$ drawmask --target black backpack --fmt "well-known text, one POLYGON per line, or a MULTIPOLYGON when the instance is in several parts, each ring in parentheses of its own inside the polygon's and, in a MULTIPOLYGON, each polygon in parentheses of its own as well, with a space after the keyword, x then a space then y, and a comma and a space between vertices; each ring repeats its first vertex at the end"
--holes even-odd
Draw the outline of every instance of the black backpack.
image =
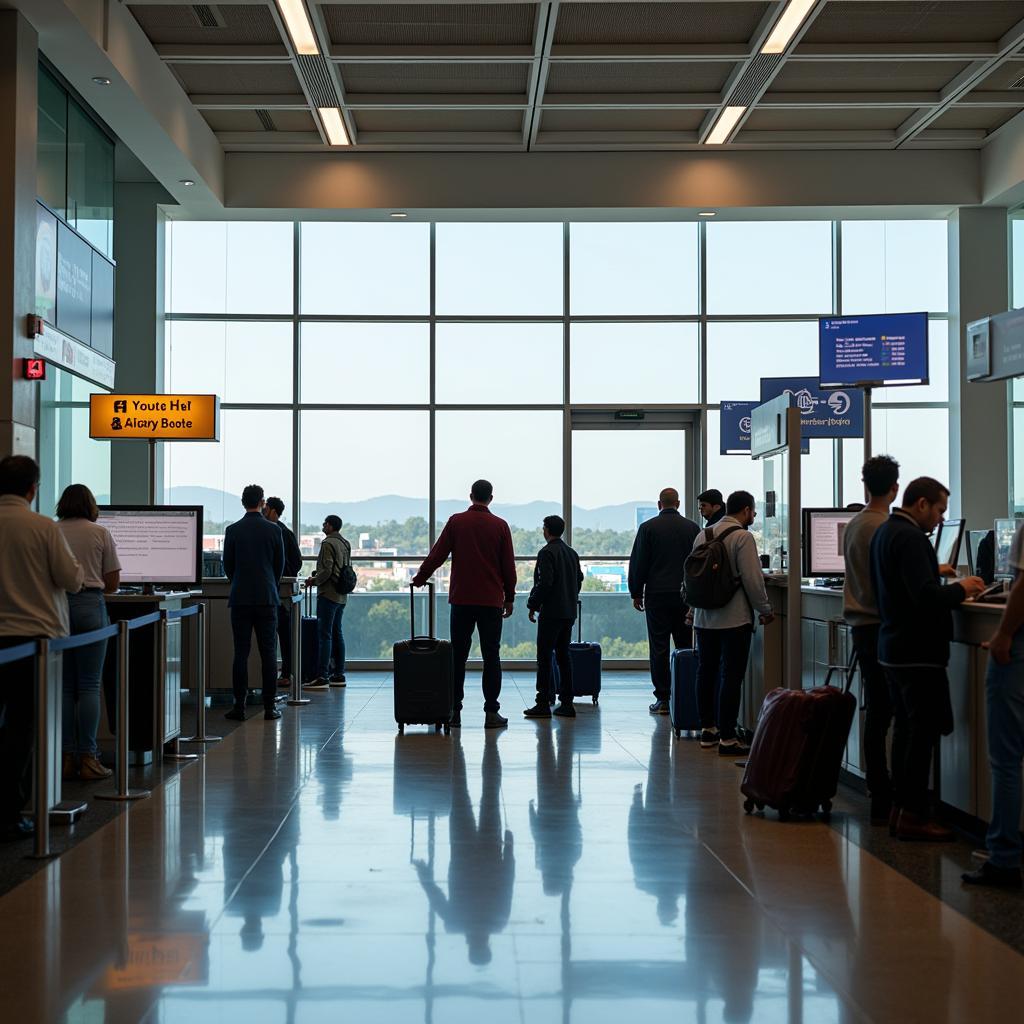
MULTIPOLYGON (((357 575, 348 561, 339 562, 335 556, 335 568, 332 572, 331 582, 339 593, 348 594, 355 590, 358 580, 357 575)), ((344 544, 341 545, 344 550, 344 544)))
POLYGON ((715 537, 713 526, 704 530, 705 543, 693 549, 684 564, 684 578, 682 586, 682 597, 689 607, 701 609, 718 609, 728 604, 741 585, 740 577, 734 575, 724 541, 728 536, 743 527, 731 526, 715 537))

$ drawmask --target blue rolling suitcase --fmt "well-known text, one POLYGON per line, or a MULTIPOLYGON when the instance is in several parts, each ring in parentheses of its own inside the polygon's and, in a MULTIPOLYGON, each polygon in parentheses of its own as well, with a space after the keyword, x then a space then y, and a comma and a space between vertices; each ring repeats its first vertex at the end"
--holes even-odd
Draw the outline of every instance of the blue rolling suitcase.
POLYGON ((697 649, 675 649, 671 655, 671 686, 669 707, 672 728, 677 739, 684 733, 699 733, 701 727, 697 698, 697 649))
MULTIPOLYGON (((569 648, 573 677, 573 698, 588 696, 592 698, 593 703, 597 705, 601 687, 602 650, 600 644, 582 642, 582 602, 578 602, 577 642, 569 644, 569 648)), ((557 692, 560 680, 557 661, 552 655, 552 680, 557 692)))

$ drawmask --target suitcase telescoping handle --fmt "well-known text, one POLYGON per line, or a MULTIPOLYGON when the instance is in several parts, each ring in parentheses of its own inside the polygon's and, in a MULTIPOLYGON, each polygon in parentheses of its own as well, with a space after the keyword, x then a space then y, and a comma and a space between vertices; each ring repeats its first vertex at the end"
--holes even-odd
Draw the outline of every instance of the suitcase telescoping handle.
POLYGON ((578 599, 577 604, 577 643, 582 643, 582 599, 578 599))
MULTIPOLYGON (((428 637, 432 639, 436 637, 435 616, 435 584, 429 580, 426 585, 428 592, 428 637)), ((415 611, 415 586, 410 583, 410 638, 414 640, 417 636, 415 624, 416 620, 415 611)))

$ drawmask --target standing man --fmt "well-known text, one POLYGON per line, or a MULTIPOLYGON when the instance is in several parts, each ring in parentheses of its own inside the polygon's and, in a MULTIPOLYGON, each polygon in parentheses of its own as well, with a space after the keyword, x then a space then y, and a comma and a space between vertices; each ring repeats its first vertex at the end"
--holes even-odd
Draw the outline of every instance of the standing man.
MULTIPOLYGON (((282 533, 285 556, 284 578, 298 577, 302 567, 302 556, 295 534, 281 520, 285 506, 280 497, 270 496, 266 501, 263 513, 267 520, 278 525, 282 533)), ((281 671, 277 685, 286 687, 290 685, 292 660, 291 627, 292 604, 282 600, 278 607, 277 633, 281 654, 281 671)))
POLYGON ((701 516, 704 520, 706 527, 714 526, 725 516, 725 505, 723 495, 719 489, 709 489, 698 495, 698 508, 701 516))
POLYGON ((870 501, 847 526, 843 539, 845 570, 844 593, 844 618, 851 627, 852 640, 859 664, 866 708, 864 739, 867 785, 871 800, 871 822, 877 825, 895 824, 892 797, 893 785, 887 765, 887 735, 892 718, 892 707, 886 675, 878 661, 878 641, 880 619, 871 579, 870 547, 873 536, 886 520, 898 493, 899 464, 888 455, 879 455, 869 459, 863 466, 862 479, 870 501))
MULTIPOLYGON (((25 456, 8 456, 0 461, 0 650, 45 638, 65 637, 69 631, 68 593, 77 593, 82 587, 85 572, 71 552, 56 522, 31 510, 41 474, 35 460, 25 456)), ((4 666, 0 674, 0 841, 14 841, 33 836, 34 824, 21 816, 30 792, 30 769, 34 730, 34 659, 30 657, 4 666)))
POLYGON ((321 544, 315 571, 305 582, 305 588, 317 586, 318 674, 307 683, 304 688, 321 690, 330 687, 342 687, 346 686, 345 667, 345 644, 342 626, 342 620, 347 600, 347 592, 342 590, 341 579, 344 568, 351 565, 351 548, 349 542, 341 535, 342 519, 336 515, 328 515, 321 526, 325 537, 321 544))
POLYGON ((953 838, 953 832, 929 820, 928 780, 938 736, 952 733, 953 717, 947 674, 953 626, 951 610, 984 590, 983 580, 973 576, 944 586, 941 582, 936 553, 927 536, 943 521, 950 490, 930 477, 915 478, 905 489, 902 503, 876 531, 870 546, 871 577, 881 622, 878 639, 878 657, 889 681, 894 713, 893 764, 897 787, 893 800, 900 810, 895 829, 896 837, 906 840, 947 841, 953 838))
POLYGON ((1009 556, 1010 566, 1015 576, 1010 595, 998 628, 988 644, 990 656, 986 678, 987 731, 992 788, 992 815, 986 839, 989 858, 977 871, 962 875, 963 882, 967 884, 1020 889, 1021 885, 1022 844, 1020 827, 1022 802, 1021 773, 1024 755, 1024 606, 1024 534, 1018 526, 1009 556))
POLYGON ((275 708, 276 656, 276 635, 279 600, 279 582, 284 570, 284 545, 280 528, 263 517, 264 493, 262 486, 251 484, 244 488, 241 498, 245 513, 241 519, 226 528, 224 544, 224 570, 230 582, 229 604, 234 643, 234 654, 232 676, 234 705, 225 717, 236 721, 245 721, 245 704, 248 688, 248 660, 254 630, 262 668, 262 696, 265 720, 280 719, 281 713, 275 708))
POLYGON ((513 610, 517 578, 511 532, 507 523, 490 512, 489 507, 493 499, 493 488, 489 481, 481 479, 472 484, 469 510, 452 516, 412 581, 414 586, 424 586, 432 574, 451 555, 452 563, 449 594, 451 639, 454 665, 454 706, 451 727, 460 728, 466 666, 474 629, 478 630, 484 667, 482 684, 484 697, 485 728, 502 728, 508 720, 499 714, 502 673, 500 658, 502 619, 510 617, 513 610))
POLYGON ((579 596, 584 578, 577 553, 562 540, 566 524, 560 516, 552 515, 543 519, 543 535, 547 545, 538 553, 534 574, 534 585, 528 600, 529 620, 536 623, 538 611, 540 615, 537 637, 537 694, 535 706, 523 711, 526 718, 551 718, 550 695, 552 691, 552 654, 557 660, 560 684, 559 705, 553 713, 561 717, 574 717, 572 672, 569 650, 572 627, 576 619, 579 596))
POLYGON ((668 714, 670 694, 670 639, 678 649, 692 647, 692 632, 687 623, 688 611, 681 594, 685 563, 699 532, 697 525, 679 513, 680 498, 677 489, 667 488, 660 493, 658 503, 659 515, 643 523, 637 531, 629 561, 628 586, 635 608, 645 613, 648 631, 650 668, 655 700, 649 707, 651 714, 668 714))
POLYGON ((727 569, 737 582, 735 591, 725 606, 710 609, 696 608, 693 613, 698 657, 698 708, 702 727, 699 746, 706 749, 718 746, 719 755, 726 757, 746 756, 751 748, 737 737, 737 724, 743 680, 747 666, 752 637, 758 620, 765 626, 773 620, 774 614, 767 594, 755 540, 748 531, 756 516, 755 500, 749 492, 738 491, 730 494, 726 506, 726 514, 717 524, 702 531, 694 544, 695 551, 709 542, 709 535, 723 544, 728 558, 727 569))

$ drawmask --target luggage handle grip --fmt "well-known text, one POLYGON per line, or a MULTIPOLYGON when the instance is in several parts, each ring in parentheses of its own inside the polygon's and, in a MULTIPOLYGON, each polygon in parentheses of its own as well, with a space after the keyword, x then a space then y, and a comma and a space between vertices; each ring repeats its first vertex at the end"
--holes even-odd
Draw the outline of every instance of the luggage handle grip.
POLYGON ((578 597, 577 604, 577 643, 582 643, 582 599, 578 597))
MULTIPOLYGON (((436 635, 435 612, 435 585, 433 581, 428 581, 425 585, 428 591, 428 638, 434 639, 436 635)), ((416 639, 415 615, 415 585, 410 583, 410 639, 416 639)))

